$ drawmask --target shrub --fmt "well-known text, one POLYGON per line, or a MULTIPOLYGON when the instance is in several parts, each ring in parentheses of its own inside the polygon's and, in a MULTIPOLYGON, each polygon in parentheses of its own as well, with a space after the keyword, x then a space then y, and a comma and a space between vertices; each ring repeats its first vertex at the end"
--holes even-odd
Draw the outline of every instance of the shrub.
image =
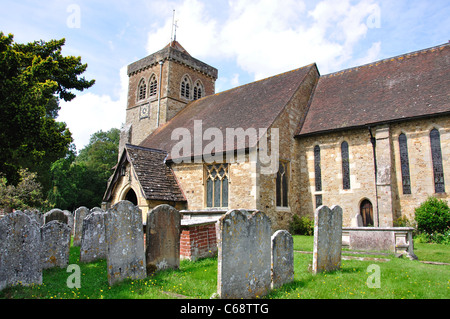
POLYGON ((424 232, 428 234, 439 233, 443 234, 447 233, 450 228, 450 209, 446 201, 434 197, 430 197, 415 210, 415 219, 417 223, 417 228, 419 232, 424 232))
POLYGON ((303 235, 312 236, 314 233, 314 221, 309 218, 305 216, 301 217, 295 214, 289 224, 289 230, 291 234, 296 235, 303 235))

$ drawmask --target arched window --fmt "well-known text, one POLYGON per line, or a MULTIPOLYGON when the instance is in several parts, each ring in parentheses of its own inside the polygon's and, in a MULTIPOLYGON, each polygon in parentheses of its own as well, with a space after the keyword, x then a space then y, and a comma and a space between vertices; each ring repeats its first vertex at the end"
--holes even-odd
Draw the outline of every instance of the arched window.
POLYGON ((432 157, 433 171, 434 175, 435 193, 444 193, 445 191, 444 175, 442 161, 442 157, 439 131, 437 129, 433 129, 430 133, 430 140, 432 157))
POLYGON ((181 83, 181 96, 187 99, 189 99, 191 98, 191 94, 190 89, 191 91, 191 86, 189 78, 186 75, 183 79, 181 83))
POLYGON ((409 167, 409 160, 408 155, 407 140, 406 135, 402 133, 402 134, 399 135, 399 141, 400 161, 401 165, 402 181, 403 194, 411 194, 410 172, 409 167))
POLYGON ((316 145, 314 148, 314 159, 315 179, 315 189, 316 191, 320 191, 322 190, 321 171, 321 166, 320 149, 319 145, 316 145))
POLYGON ((193 101, 194 100, 200 99, 203 95, 204 90, 202 84, 198 81, 197 81, 194 87, 193 97, 193 101))
POLYGON ((156 75, 152 75, 149 82, 149 97, 156 96, 157 94, 158 83, 157 80, 156 75))
POLYGON ((288 207, 288 163, 283 162, 279 162, 279 169, 277 173, 276 182, 276 206, 281 207, 288 207))
POLYGON ((146 94, 147 86, 144 79, 141 79, 140 83, 139 81, 138 92, 138 101, 146 98, 146 94))
POLYGON ((206 172, 206 207, 228 207, 228 184, 229 180, 228 175, 228 164, 219 164, 209 165, 205 166, 206 172))
POLYGON ((350 189, 350 180, 349 159, 349 149, 348 144, 345 140, 341 145, 342 168, 343 184, 343 189, 350 189))

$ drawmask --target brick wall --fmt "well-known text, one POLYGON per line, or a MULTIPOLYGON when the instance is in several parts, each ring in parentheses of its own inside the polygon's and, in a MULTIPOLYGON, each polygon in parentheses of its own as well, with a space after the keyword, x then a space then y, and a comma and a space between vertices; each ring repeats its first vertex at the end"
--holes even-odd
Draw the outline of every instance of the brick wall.
POLYGON ((210 222, 212 223, 206 224, 182 225, 181 229, 180 244, 180 258, 185 259, 194 260, 198 258, 206 257, 215 255, 217 252, 217 246, 216 233, 215 222, 210 222))

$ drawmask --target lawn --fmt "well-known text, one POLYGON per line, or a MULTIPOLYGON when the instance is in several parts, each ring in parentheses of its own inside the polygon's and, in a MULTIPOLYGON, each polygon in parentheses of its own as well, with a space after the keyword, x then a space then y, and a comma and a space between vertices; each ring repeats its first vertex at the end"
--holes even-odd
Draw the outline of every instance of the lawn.
MULTIPOLYGON (((296 253, 294 255, 294 264, 295 278, 293 282, 273 291, 263 298, 290 299, 329 299, 366 298, 377 299, 392 298, 448 299, 450 295, 450 266, 424 264, 419 262, 392 256, 370 256, 391 259, 386 262, 342 260, 341 270, 312 276, 308 269, 312 261, 312 254, 296 253), (369 288, 367 282, 374 273, 368 267, 372 265, 378 266, 380 288, 369 288)), ((172 299, 182 297, 208 299, 217 290, 217 258, 207 258, 194 262, 182 261, 179 270, 166 270, 142 280, 127 280, 110 288, 107 279, 106 264, 104 260, 88 264, 79 262, 79 247, 71 247, 70 264, 79 264, 81 271, 81 288, 68 288, 66 282, 71 273, 66 272, 66 269, 50 269, 43 272, 43 285, 28 287, 17 286, 3 290, 0 294, 0 298, 53 299, 172 299)), ((449 262, 450 246, 431 244, 417 244, 415 254, 422 260, 449 262)), ((314 237, 294 236, 294 250, 303 251, 312 251, 314 237)))

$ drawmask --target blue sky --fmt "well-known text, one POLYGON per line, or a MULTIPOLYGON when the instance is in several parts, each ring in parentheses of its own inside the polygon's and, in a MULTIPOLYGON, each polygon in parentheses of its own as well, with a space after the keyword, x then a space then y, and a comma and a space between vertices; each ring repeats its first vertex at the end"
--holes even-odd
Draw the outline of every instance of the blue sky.
POLYGON ((16 42, 66 38, 63 54, 81 56, 84 63, 89 63, 85 78, 96 79, 96 84, 88 90, 78 94, 77 98, 68 103, 62 102, 58 120, 66 122, 72 132, 78 151, 88 143, 90 135, 101 129, 105 131, 113 127, 120 128, 125 119, 127 85, 126 66, 162 48, 170 41, 173 9, 178 23, 177 39, 191 55, 219 69, 219 77, 216 83, 216 92, 304 66, 314 62, 318 64, 319 71, 324 74, 445 43, 450 40, 450 0, 427 1, 385 0, 308 1, 294 0, 231 0, 227 1, 193 0, 155 1, 151 0, 115 1, 72 0, 24 1, 0 0, 0 31, 14 34, 16 42))

